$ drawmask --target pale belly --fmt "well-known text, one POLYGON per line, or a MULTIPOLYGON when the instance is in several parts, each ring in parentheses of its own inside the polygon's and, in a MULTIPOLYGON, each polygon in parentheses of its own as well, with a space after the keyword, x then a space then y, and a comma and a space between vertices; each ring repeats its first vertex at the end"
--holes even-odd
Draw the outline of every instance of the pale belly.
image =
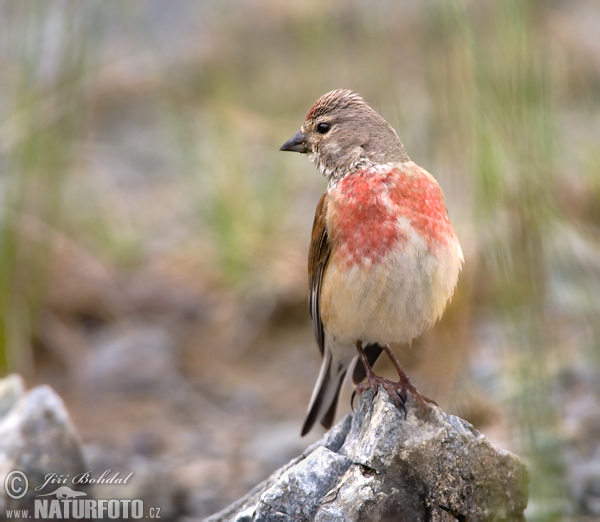
POLYGON ((436 244, 433 252, 418 235, 414 235, 401 251, 394 250, 373 263, 367 258, 349 267, 346 261, 333 255, 324 274, 321 293, 321 314, 324 327, 338 341, 388 344, 408 342, 419 335, 440 317, 454 290, 460 270, 462 255, 458 241, 454 239, 445 244, 436 244))

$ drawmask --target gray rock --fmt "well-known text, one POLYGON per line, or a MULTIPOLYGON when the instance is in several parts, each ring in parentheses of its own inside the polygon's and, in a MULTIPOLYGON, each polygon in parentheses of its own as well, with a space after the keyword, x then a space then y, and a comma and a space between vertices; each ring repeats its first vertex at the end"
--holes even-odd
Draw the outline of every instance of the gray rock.
POLYGON ((85 377, 84 384, 89 393, 107 392, 146 393, 163 393, 177 382, 178 377, 174 361, 174 341, 164 327, 144 323, 139 325, 121 325, 109 329, 97 338, 91 351, 83 367, 82 373, 85 377))
POLYGON ((85 453, 89 464, 89 468, 93 470, 111 470, 111 476, 118 472, 120 478, 127 478, 127 482, 103 483, 91 486, 91 497, 98 499, 138 499, 143 501, 145 508, 160 508, 160 518, 168 520, 180 520, 177 518, 183 510, 182 500, 186 493, 178 481, 172 462, 166 462, 158 458, 152 459, 142 455, 132 455, 116 448, 96 443, 85 446, 85 453))
POLYGON ((518 457, 506 451, 496 449, 466 421, 444 413, 438 406, 422 407, 410 395, 407 404, 407 417, 393 405, 385 392, 380 389, 374 398, 371 390, 362 395, 356 412, 346 417, 323 438, 251 491, 248 495, 207 520, 214 521, 233 520, 237 521, 370 520, 418 521, 423 520, 525 520, 524 513, 527 503, 527 470, 518 457))
MULTIPOLYGON (((37 494, 51 492, 63 483, 57 482, 46 486, 43 491, 35 491, 36 487, 43 485, 50 474, 57 478, 71 477, 86 471, 82 451, 82 445, 78 434, 73 426, 63 403, 59 396, 49 386, 38 386, 24 395, 21 379, 13 376, 0 381, 1 396, 0 403, 5 407, 4 397, 15 397, 22 394, 5 413, 0 419, 0 478, 3 482, 0 486, 0 514, 6 509, 30 509, 37 494), (15 499, 8 496, 3 485, 6 476, 17 469, 26 475, 28 482, 28 492, 23 498, 15 499)), ((23 486, 23 481, 16 483, 19 487, 23 486)))

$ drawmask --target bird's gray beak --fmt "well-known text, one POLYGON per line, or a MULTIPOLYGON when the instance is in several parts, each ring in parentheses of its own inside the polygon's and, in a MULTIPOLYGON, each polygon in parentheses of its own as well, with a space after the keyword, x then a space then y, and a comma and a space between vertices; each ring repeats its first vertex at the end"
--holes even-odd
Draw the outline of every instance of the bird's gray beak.
POLYGON ((294 152, 305 153, 310 150, 306 147, 306 135, 301 132, 303 131, 299 131, 281 146, 280 151, 290 151, 294 152))

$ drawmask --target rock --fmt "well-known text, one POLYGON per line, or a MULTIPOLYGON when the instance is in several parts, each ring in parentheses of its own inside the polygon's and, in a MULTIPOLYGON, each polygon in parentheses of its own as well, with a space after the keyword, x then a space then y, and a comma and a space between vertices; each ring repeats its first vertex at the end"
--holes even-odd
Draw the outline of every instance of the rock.
MULTIPOLYGON (((73 476, 86 471, 80 439, 59 396, 49 386, 39 386, 24 394, 22 380, 16 376, 11 376, 0 381, 0 410, 4 413, 0 418, 0 478, 2 482, 0 489, 0 513, 5 513, 4 509, 26 509, 32 506, 34 497, 42 492, 34 489, 45 484, 47 475, 52 474, 56 477, 73 476), (4 484, 6 477, 16 470, 23 472, 28 481, 28 490, 24 498, 14 499, 7 494, 4 484), (12 406, 8 404, 12 400, 12 406)), ((52 491, 61 483, 47 485, 43 492, 52 491)), ((15 483, 19 491, 25 482, 19 477, 15 483)))
POLYGON ((371 520, 417 521, 424 520, 525 520, 524 511, 527 505, 527 470, 518 457, 508 452, 494 448, 485 437, 464 420, 445 413, 437 406, 422 407, 410 394, 407 403, 407 417, 392 404, 387 394, 381 388, 374 398, 370 390, 362 395, 357 410, 342 420, 323 438, 251 491, 248 495, 208 519, 212 521, 225 521, 371 520))
POLYGON ((146 508, 160 508, 160 519, 173 520, 178 520, 184 509, 183 502, 186 492, 177 480, 172 464, 156 458, 151 459, 139 454, 132 455, 116 448, 96 443, 85 446, 85 453, 91 470, 103 470, 110 469, 110 475, 118 473, 120 477, 127 477, 127 483, 110 483, 96 484, 91 487, 91 497, 98 499, 136 499, 141 500, 146 508))
POLYGON ((596 450, 595 455, 589 455, 587 461, 573 463, 570 472, 569 483, 571 490, 571 494, 581 509, 584 514, 593 517, 600 517, 600 450, 596 450))
POLYGON ((97 338, 87 360, 83 366, 82 373, 85 377, 85 386, 89 393, 112 392, 139 393, 154 393, 161 394, 173 387, 179 378, 174 361, 174 341, 165 328, 147 323, 136 325, 127 325, 110 328, 97 338))

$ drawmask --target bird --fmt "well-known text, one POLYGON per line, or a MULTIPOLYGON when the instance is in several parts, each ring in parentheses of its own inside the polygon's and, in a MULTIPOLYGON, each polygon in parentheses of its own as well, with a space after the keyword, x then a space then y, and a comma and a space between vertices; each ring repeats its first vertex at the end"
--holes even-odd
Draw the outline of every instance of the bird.
POLYGON ((389 345, 410 342, 438 320, 454 292, 464 260, 462 250, 449 218, 443 193, 434 177, 411 160, 394 128, 358 94, 348 89, 338 89, 322 95, 310 109, 300 130, 281 146, 280 150, 306 154, 327 181, 327 187, 316 207, 308 258, 309 306, 315 335, 323 360, 301 432, 302 436, 308 433, 317 421, 327 430, 333 425, 341 388, 347 374, 351 376, 359 395, 372 386, 376 393, 380 384, 398 408, 404 409, 408 391, 422 404, 433 401, 422 396, 412 384, 389 345), (371 367, 384 350, 391 359, 399 376, 399 382, 394 382, 378 376, 371 367))

